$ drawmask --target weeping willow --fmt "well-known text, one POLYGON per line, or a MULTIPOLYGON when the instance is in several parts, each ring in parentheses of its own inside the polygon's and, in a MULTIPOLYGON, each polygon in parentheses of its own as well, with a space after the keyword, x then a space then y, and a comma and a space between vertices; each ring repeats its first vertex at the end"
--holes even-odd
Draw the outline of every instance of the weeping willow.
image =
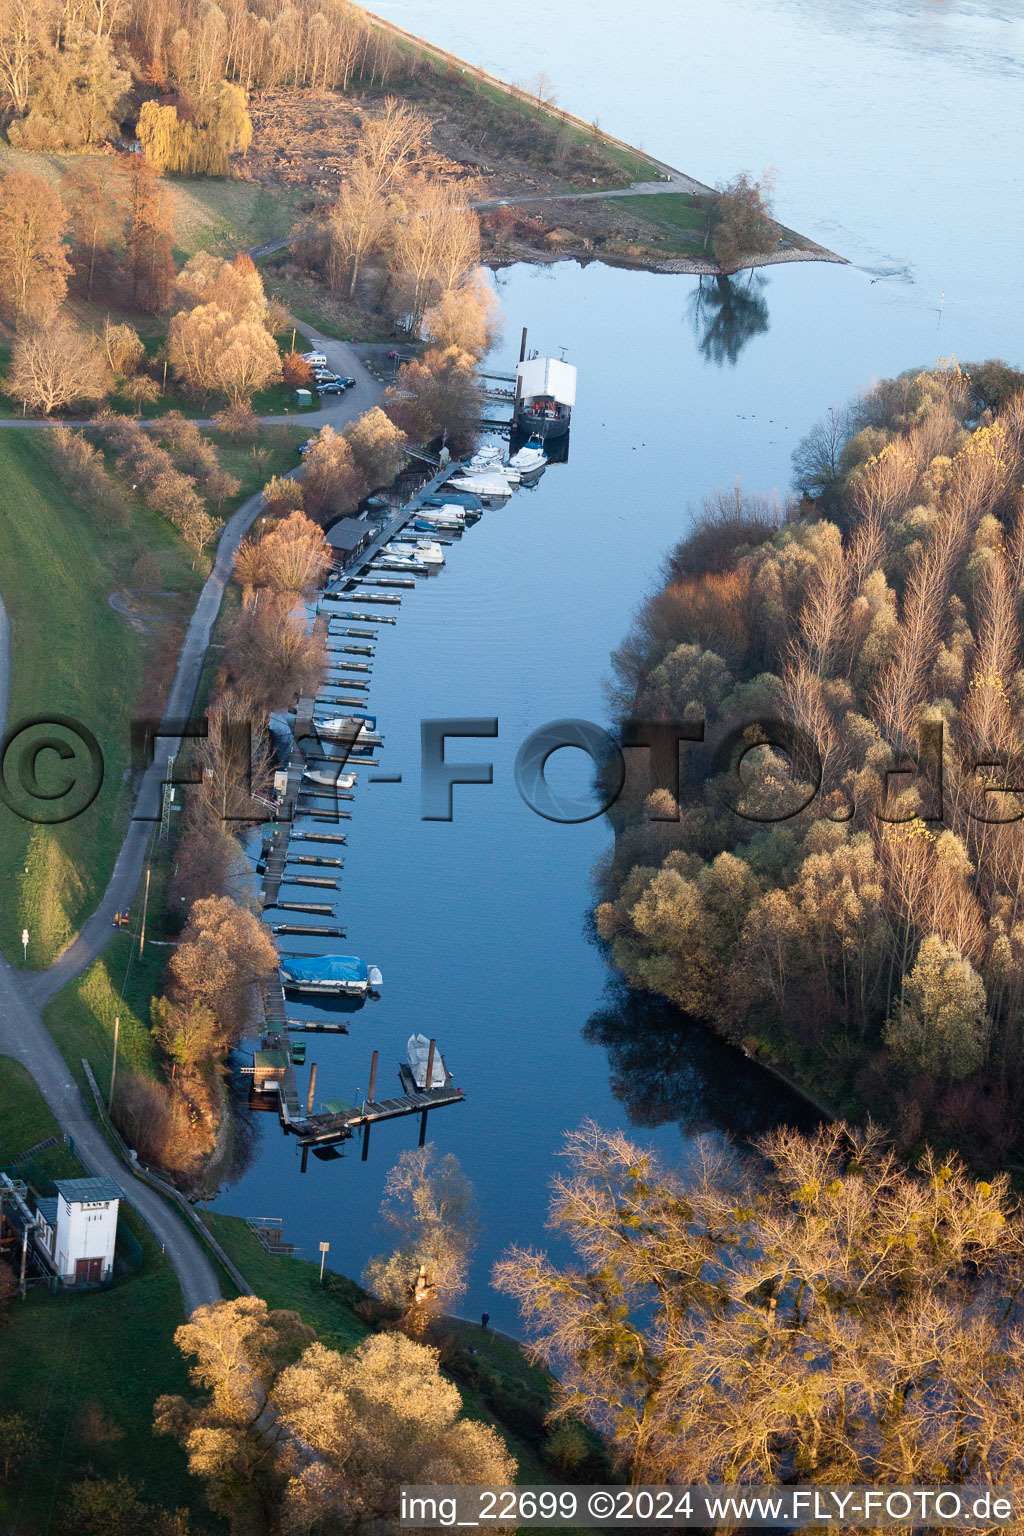
POLYGON ((162 106, 153 100, 144 103, 138 119, 138 137, 147 158, 164 170, 186 175, 225 176, 230 171, 230 155, 237 152, 246 153, 254 133, 247 109, 245 92, 238 86, 222 80, 199 101, 193 119, 180 120, 175 105, 162 106))

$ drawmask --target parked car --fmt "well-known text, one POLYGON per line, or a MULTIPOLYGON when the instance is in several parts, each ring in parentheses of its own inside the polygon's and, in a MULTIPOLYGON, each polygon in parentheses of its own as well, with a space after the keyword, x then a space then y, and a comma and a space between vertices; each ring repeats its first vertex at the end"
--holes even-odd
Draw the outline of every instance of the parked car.
POLYGON ((304 455, 311 451, 316 446, 317 438, 311 438, 301 445, 299 449, 300 455, 304 455))
POLYGON ((339 378, 322 384, 317 384, 320 395, 341 395, 356 382, 349 378, 339 378))
POLYGON ((328 365, 326 355, 318 352, 310 352, 303 355, 303 359, 312 369, 321 368, 326 369, 328 365))
POLYGON ((315 383, 318 388, 323 385, 338 382, 339 376, 328 370, 314 370, 313 377, 315 383))

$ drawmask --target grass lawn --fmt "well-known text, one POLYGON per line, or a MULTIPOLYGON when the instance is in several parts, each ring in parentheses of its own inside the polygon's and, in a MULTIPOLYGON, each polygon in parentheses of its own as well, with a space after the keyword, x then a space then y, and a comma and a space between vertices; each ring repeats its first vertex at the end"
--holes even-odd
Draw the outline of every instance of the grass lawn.
MULTIPOLYGON (((60 1137, 58 1125, 26 1069, 10 1057, 0 1055, 0 1099, 4 1106, 4 1113, 0 1120, 0 1166, 6 1166, 52 1136, 60 1137)), ((60 1139, 56 1145, 34 1154, 31 1160, 33 1171, 38 1170, 50 1178, 81 1176, 84 1170, 64 1141, 60 1139)))
POLYGON ((351 1298, 357 1293, 349 1281, 325 1271, 325 1286, 319 1283, 319 1262, 270 1254, 262 1246, 242 1219, 210 1212, 203 1219, 258 1295, 265 1299, 271 1308, 297 1311, 327 1347, 345 1351, 354 1347, 371 1331, 354 1311, 351 1298))
MULTIPOLYGON (((233 178, 190 178, 167 176, 165 182, 171 194, 174 214, 175 242, 174 255, 179 264, 200 249, 227 257, 287 234, 300 215, 299 204, 306 195, 303 190, 284 185, 267 187, 259 183, 233 178)), ((15 167, 43 177, 60 192, 68 172, 88 159, 99 164, 108 179, 123 176, 127 163, 127 156, 60 154, 19 151, 0 141, 0 173, 15 167)))
POLYGON ((683 254, 703 254, 705 214, 700 197, 685 193, 637 195, 604 204, 610 211, 632 216, 650 226, 652 244, 663 246, 683 254))
MULTIPOLYGON (((184 1455, 175 1443, 152 1436, 153 1401, 162 1393, 188 1391, 185 1363, 173 1344, 173 1330, 185 1319, 177 1279, 144 1228, 135 1220, 129 1222, 143 1249, 143 1268, 100 1293, 51 1295, 43 1286, 30 1288, 27 1301, 13 1300, 0 1331, 0 1378, 3 1382, 2 1413, 19 1413, 29 1421, 41 1442, 33 1459, 7 1484, 0 1484, 0 1527, 6 1536, 42 1536, 56 1530, 70 1483, 88 1474, 110 1478, 125 1470, 152 1500, 165 1506, 202 1508, 198 1486, 188 1477, 184 1455)), ((28 1074, 12 1059, 0 1056, 0 1092, 5 1111, 0 1121, 0 1165, 57 1132, 57 1125, 28 1074)), ((34 1157, 29 1178, 42 1171, 49 1177, 78 1176, 84 1171, 61 1142, 34 1157)))
MULTIPOLYGON (((157 365, 155 372, 163 391, 154 400, 145 402, 138 407, 134 400, 119 392, 114 392, 106 403, 113 410, 123 414, 138 415, 147 420, 156 420, 175 410, 190 419, 211 418, 227 404, 227 397, 222 395, 198 396, 183 390, 170 370, 157 365)), ((300 414, 320 409, 315 397, 305 404, 298 400, 294 389, 283 383, 277 383, 255 394, 250 402, 256 415, 300 414)), ((308 338, 299 331, 291 328, 275 336, 282 354, 290 349, 294 335, 297 351, 309 350, 308 338)), ((166 332, 149 331, 143 338, 148 360, 156 359, 166 341, 166 332)))
POLYGON ((149 944, 141 962, 133 953, 133 939, 128 932, 114 934, 102 957, 93 963, 81 976, 60 991, 44 1011, 43 1019, 89 1103, 93 1100, 81 1062, 87 1059, 106 1098, 112 1065, 115 1017, 119 1017, 118 1068, 154 1076, 158 1073, 157 1055, 150 1031, 149 1008, 150 998, 160 991, 162 975, 170 950, 149 944), (127 970, 130 982, 121 996, 127 970))
POLYGON ((283 272, 280 267, 287 259, 287 254, 276 253, 260 263, 266 291, 285 305, 298 320, 310 325, 325 336, 349 342, 372 342, 408 338, 404 332, 399 332, 383 315, 368 313, 339 294, 333 293, 312 277, 283 272))
POLYGON ((12 628, 10 722, 58 712, 79 720, 95 734, 104 756, 103 784, 94 803, 79 816, 58 826, 34 825, 0 805, 0 947, 14 963, 23 964, 20 930, 29 928, 28 965, 38 968, 52 960, 74 933, 106 885, 131 804, 124 774, 129 761, 129 724, 146 661, 158 642, 159 624, 142 634, 108 606, 111 593, 129 584, 131 565, 143 549, 151 549, 161 562, 164 583, 190 609, 201 581, 181 540, 166 520, 140 506, 129 530, 99 530, 87 509, 71 500, 52 470, 44 431, 0 429, 0 490, 4 535, 0 545, 0 586, 12 628))

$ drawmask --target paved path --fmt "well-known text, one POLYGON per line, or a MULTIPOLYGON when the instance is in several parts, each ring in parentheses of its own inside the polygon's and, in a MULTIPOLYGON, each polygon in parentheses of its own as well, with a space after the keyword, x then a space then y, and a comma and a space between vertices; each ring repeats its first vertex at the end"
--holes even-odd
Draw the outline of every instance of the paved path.
MULTIPOLYGON (((0 1052, 14 1057, 28 1069, 63 1132, 72 1136, 78 1156, 90 1173, 114 1177, 163 1247, 181 1285, 186 1313, 220 1298, 219 1278, 205 1251, 179 1214, 124 1164, 95 1123, 70 1072, 43 1021, 41 1011, 58 992, 91 965, 110 941, 114 912, 131 905, 142 874, 154 821, 132 820, 103 898, 70 946, 46 972, 19 971, 0 961, 0 1052)), ((223 527, 211 573, 203 587, 183 642, 178 665, 165 710, 166 720, 189 717, 215 622, 238 547, 262 506, 259 493, 243 502, 223 527)), ((342 426, 376 403, 383 391, 347 344, 307 332, 337 372, 355 377, 357 386, 318 412, 264 418, 265 422, 342 426)), ((145 774, 136 804, 136 815, 158 817, 168 758, 177 744, 172 738, 157 738, 153 762, 145 774)), ((10 626, 0 598, 0 737, 6 729, 10 679, 10 626)), ((53 425, 16 419, 0 425, 53 425)))
MULTIPOLYGON (((668 180, 632 183, 625 188, 540 194, 523 194, 488 200, 473 200, 468 203, 468 207, 475 210, 486 210, 504 206, 513 206, 543 202, 559 202, 633 197, 641 195, 657 195, 687 193, 709 193, 714 190, 679 171, 667 172, 668 180)), ((298 233, 292 233, 251 249, 248 253, 254 260, 286 248, 299 238, 298 233)))

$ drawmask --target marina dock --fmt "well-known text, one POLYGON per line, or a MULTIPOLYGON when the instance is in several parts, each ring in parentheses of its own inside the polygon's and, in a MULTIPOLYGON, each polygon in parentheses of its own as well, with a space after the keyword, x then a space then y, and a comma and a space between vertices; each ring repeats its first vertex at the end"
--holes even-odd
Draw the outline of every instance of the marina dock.
MULTIPOLYGON (((348 743, 335 744, 317 736, 314 715, 345 708, 365 711, 379 625, 396 623, 395 614, 362 611, 365 606, 397 607, 403 601, 399 593, 361 587, 416 589, 413 576, 367 576, 384 545, 410 521, 451 472, 446 468, 433 475, 413 498, 385 521, 354 563, 317 604, 328 622, 327 663, 315 698, 300 698, 283 786, 279 776, 273 828, 264 843, 262 894, 264 919, 286 953, 305 955, 309 946, 289 950, 289 938, 345 939, 337 893, 345 859, 314 847, 346 844, 348 835, 337 830, 338 821, 351 819, 352 812, 339 804, 356 798, 351 792, 320 788, 305 775, 306 765, 377 766, 378 757, 362 755, 348 743), (311 890, 311 900, 302 900, 302 888, 311 890), (297 816, 308 824, 293 831, 297 816), (293 888, 282 900, 282 886, 293 888), (309 822, 329 824, 323 830, 309 822), (370 643, 346 644, 349 639, 370 643)), ((295 1072, 304 1062, 305 1044, 291 1045, 290 1034, 348 1034, 348 1020, 330 1014, 304 1019, 290 1015, 279 973, 263 987, 265 1027, 251 1067, 253 1107, 276 1110, 284 1132, 295 1135, 302 1148, 302 1171, 306 1170, 309 1149, 329 1158, 331 1149, 363 1129, 363 1157, 367 1152, 371 1125, 381 1121, 420 1113, 422 1145, 429 1110, 464 1100, 439 1056, 443 1074, 434 1068, 433 1040, 424 1079, 431 1087, 419 1088, 411 1068, 399 1065, 400 1094, 380 1099, 375 1095, 378 1053, 374 1051, 367 1097, 358 1107, 337 1099, 328 1099, 315 1111, 316 1063, 311 1063, 304 1105, 295 1072)))

